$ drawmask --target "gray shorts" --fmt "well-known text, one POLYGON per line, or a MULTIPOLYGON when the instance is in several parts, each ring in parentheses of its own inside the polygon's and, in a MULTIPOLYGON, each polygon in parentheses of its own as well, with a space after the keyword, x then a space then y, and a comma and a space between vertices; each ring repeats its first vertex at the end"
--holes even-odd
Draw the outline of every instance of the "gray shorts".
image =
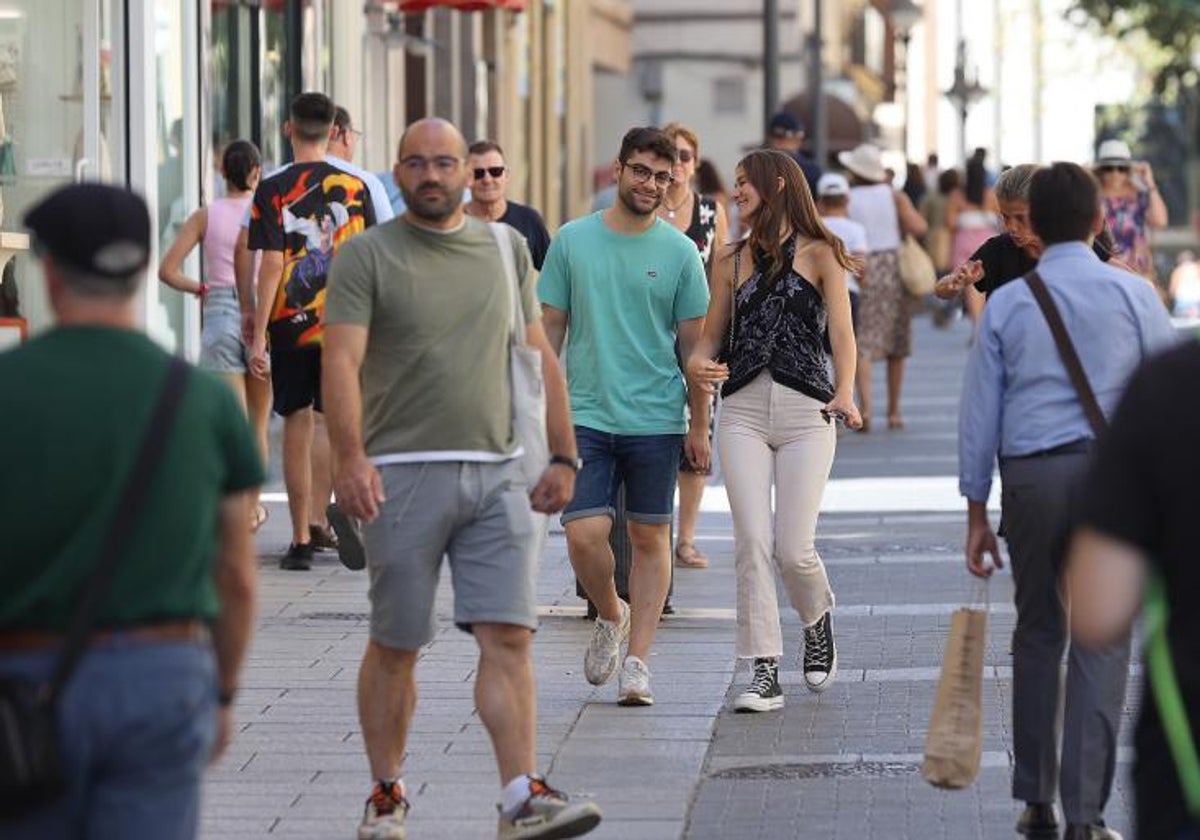
POLYGON ((475 622, 505 624, 537 629, 536 576, 546 518, 531 511, 527 489, 518 477, 517 460, 501 463, 438 462, 386 465, 379 467, 386 498, 379 517, 364 527, 371 610, 370 635, 375 642, 393 649, 415 650, 432 641, 436 631, 435 599, 443 556, 448 556, 454 594, 454 622, 467 632, 475 622))
POLYGON ((218 373, 246 373, 246 349, 241 337, 241 316, 236 290, 232 288, 216 288, 210 290, 204 301, 202 317, 201 351, 198 365, 203 369, 218 373))

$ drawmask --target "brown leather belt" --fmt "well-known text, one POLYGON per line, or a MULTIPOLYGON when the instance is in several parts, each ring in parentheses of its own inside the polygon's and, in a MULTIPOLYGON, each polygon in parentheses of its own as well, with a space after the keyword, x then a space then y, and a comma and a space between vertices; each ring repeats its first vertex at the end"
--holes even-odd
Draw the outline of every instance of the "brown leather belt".
MULTIPOLYGON (((207 642, 211 637, 208 625, 199 619, 180 619, 114 629, 103 629, 94 631, 89 635, 88 645, 92 647, 109 647, 130 644, 146 644, 180 642, 207 642)), ((10 652, 48 650, 60 647, 66 642, 66 634, 47 631, 27 630, 0 631, 0 652, 10 652)))

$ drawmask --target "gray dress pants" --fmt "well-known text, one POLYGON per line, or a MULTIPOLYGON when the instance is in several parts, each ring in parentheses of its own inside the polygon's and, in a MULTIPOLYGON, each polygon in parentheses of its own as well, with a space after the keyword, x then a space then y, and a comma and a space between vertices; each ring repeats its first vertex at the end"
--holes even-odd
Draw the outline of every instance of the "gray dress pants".
POLYGON ((1065 685, 1060 681, 1061 662, 1068 640, 1068 619, 1059 583, 1089 457, 1083 453, 1001 460, 1002 520, 1014 578, 1017 619, 1013 639, 1013 724, 1015 761, 1013 798, 1027 802, 1054 802, 1057 783, 1066 820, 1071 823, 1091 823, 1100 818, 1111 792, 1116 760, 1116 743, 1124 701, 1130 650, 1129 637, 1105 651, 1090 651, 1071 644, 1068 654, 1065 685), (1061 707, 1062 717, 1060 770, 1058 722, 1061 707))

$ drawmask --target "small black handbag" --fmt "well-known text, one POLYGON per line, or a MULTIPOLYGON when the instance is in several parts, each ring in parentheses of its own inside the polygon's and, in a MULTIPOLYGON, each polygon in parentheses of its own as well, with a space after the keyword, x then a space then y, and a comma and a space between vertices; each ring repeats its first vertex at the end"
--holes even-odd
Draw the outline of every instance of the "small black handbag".
POLYGON ((81 602, 72 618, 65 645, 50 678, 42 683, 14 676, 0 677, 0 820, 13 819, 30 813, 56 799, 66 788, 66 776, 57 717, 58 702, 85 651, 90 634, 108 590, 117 561, 126 548, 133 524, 137 521, 154 469, 159 462, 191 368, 182 358, 173 357, 168 372, 101 551, 99 561, 81 591, 81 602))

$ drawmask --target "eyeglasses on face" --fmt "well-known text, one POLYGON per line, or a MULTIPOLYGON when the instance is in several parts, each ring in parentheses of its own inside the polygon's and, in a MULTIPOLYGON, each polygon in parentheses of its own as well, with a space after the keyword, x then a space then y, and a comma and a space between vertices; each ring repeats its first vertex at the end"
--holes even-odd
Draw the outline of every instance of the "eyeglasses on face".
POLYGON ((406 173, 415 174, 421 174, 431 167, 441 174, 451 174, 463 163, 462 159, 452 156, 444 155, 431 158, 419 156, 410 156, 400 160, 400 166, 406 173))
POLYGON ((482 180, 486 175, 490 175, 492 178, 497 179, 503 176, 506 171, 506 166, 492 166, 490 167, 481 167, 473 169, 473 176, 475 180, 482 180))
POLYGON ((340 133, 344 136, 353 136, 356 140, 362 136, 363 132, 350 126, 346 126, 345 128, 341 129, 340 133))
POLYGON ((683 148, 677 148, 677 159, 679 163, 686 164, 692 162, 695 156, 693 152, 689 149, 683 148))
POLYGON ((1112 172, 1130 172, 1130 167, 1126 165, 1104 165, 1099 167, 1099 171, 1103 173, 1112 172))
POLYGON ((652 178, 657 187, 664 187, 668 186, 673 182, 674 178, 673 174, 668 170, 655 170, 638 163, 630 164, 622 163, 622 167, 629 170, 632 174, 636 183, 644 183, 652 178))

